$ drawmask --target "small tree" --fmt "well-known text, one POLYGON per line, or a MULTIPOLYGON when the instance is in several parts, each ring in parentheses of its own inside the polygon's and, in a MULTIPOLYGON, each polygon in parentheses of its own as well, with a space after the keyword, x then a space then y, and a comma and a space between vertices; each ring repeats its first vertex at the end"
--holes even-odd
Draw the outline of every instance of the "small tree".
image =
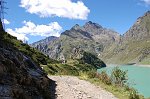
POLYGON ((127 81, 127 71, 122 71, 124 70, 119 69, 119 67, 115 67, 112 71, 111 76, 112 82, 116 85, 123 86, 127 81))

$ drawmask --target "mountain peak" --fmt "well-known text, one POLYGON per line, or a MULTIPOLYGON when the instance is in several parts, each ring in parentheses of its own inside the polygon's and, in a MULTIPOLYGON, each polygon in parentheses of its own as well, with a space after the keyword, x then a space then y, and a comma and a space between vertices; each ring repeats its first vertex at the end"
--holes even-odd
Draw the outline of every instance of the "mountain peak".
POLYGON ((79 25, 80 24, 76 24, 71 28, 77 30, 81 28, 79 25))
POLYGON ((98 28, 102 28, 102 26, 96 23, 91 22, 93 21, 88 21, 88 23, 87 21, 83 27, 86 28, 94 27, 98 28))
POLYGON ((93 22, 91 21, 89 21, 84 24, 93 24, 93 22))
POLYGON ((148 11, 141 17, 140 18, 146 17, 150 17, 150 11, 148 11))
POLYGON ((146 12, 145 15, 145 16, 150 15, 150 10, 146 12))
POLYGON ((147 18, 149 19, 150 15, 150 11, 147 11, 144 15, 138 18, 135 24, 141 24, 141 22, 146 21, 148 21, 147 18))

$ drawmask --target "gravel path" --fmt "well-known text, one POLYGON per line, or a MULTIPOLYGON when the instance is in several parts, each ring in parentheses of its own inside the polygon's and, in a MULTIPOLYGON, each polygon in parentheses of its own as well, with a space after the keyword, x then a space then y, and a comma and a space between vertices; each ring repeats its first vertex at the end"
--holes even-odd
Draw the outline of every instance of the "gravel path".
POLYGON ((87 81, 81 80, 79 78, 71 76, 49 76, 49 78, 53 80, 55 83, 51 89, 53 92, 53 96, 52 94, 53 99, 117 99, 114 95, 106 91, 99 87, 94 85, 87 81))

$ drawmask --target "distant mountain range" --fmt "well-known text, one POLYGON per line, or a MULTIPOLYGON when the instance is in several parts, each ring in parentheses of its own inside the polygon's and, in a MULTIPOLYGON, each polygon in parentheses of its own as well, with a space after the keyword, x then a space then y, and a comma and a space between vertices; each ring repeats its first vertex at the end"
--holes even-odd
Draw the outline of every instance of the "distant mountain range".
POLYGON ((31 45, 31 46, 36 48, 51 58, 61 60, 73 59, 77 58, 81 58, 83 50, 84 51, 89 52, 97 56, 107 63, 118 64, 134 63, 145 64, 150 64, 150 15, 150 11, 149 11, 144 14, 144 16, 138 18, 134 25, 123 35, 121 35, 115 31, 105 28, 98 24, 90 21, 86 23, 82 27, 77 24, 70 29, 63 32, 59 38, 55 37, 49 37, 43 40, 41 40, 32 44, 31 45))
POLYGON ((48 50, 48 45, 50 45, 52 41, 53 43, 54 40, 58 40, 58 37, 53 36, 49 36, 51 37, 48 37, 45 39, 39 41, 32 44, 30 45, 32 46, 44 53, 46 53, 44 54, 48 53, 47 48, 48 50))

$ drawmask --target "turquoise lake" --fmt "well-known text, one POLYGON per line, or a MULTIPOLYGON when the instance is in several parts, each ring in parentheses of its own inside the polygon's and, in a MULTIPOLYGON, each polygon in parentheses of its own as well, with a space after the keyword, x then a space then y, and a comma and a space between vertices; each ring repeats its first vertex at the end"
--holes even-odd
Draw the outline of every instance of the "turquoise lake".
MULTIPOLYGON (((123 70, 128 70, 127 74, 128 76, 128 81, 129 85, 136 89, 140 94, 147 98, 150 97, 150 67, 143 67, 132 65, 123 65, 118 67, 123 70)), ((114 66, 110 66, 105 68, 99 69, 96 71, 101 72, 102 70, 106 70, 110 75, 111 70, 115 67, 114 66)))

